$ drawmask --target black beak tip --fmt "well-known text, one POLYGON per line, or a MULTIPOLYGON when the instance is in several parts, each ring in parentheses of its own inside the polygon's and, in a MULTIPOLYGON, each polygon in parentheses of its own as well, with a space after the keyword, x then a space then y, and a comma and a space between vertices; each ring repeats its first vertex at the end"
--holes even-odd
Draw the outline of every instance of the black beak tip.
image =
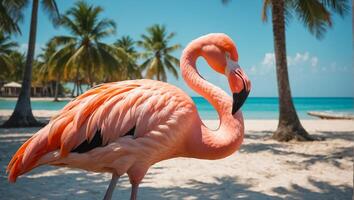
POLYGON ((233 93, 233 98, 232 115, 233 115, 240 109, 246 100, 249 94, 250 93, 245 90, 247 89, 243 89, 240 93, 233 93))

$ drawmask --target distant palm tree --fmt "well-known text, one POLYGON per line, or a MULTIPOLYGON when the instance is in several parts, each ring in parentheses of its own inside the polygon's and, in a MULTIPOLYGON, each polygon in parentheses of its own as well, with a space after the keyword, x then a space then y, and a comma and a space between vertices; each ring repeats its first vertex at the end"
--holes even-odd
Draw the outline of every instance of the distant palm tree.
POLYGON ((78 1, 73 8, 69 9, 60 21, 60 25, 70 31, 71 35, 69 36, 57 36, 52 39, 53 43, 59 46, 59 50, 53 55, 53 60, 59 60, 65 57, 69 57, 68 61, 65 64, 65 71, 70 75, 75 74, 74 80, 78 91, 80 83, 79 82, 82 77, 82 72, 86 73, 88 83, 92 86, 96 79, 103 76, 104 71, 114 72, 119 67, 119 61, 115 55, 115 49, 110 45, 101 42, 102 39, 115 33, 116 27, 115 22, 107 18, 99 19, 99 15, 103 12, 103 8, 98 6, 89 5, 83 1, 78 1))
POLYGON ((146 29, 148 34, 142 34, 142 40, 138 41, 138 45, 146 50, 141 54, 142 58, 146 59, 141 65, 142 70, 146 70, 146 78, 151 78, 156 77, 157 80, 165 81, 167 80, 166 69, 170 71, 174 76, 174 77, 178 78, 178 74, 177 69, 179 65, 179 60, 170 54, 181 47, 179 44, 169 46, 169 42, 175 35, 175 33, 167 33, 165 26, 161 25, 154 25, 146 29))
MULTIPOLYGON (((26 62, 22 83, 22 86, 14 111, 10 117, 3 125, 5 127, 20 127, 35 126, 42 125, 34 117, 32 112, 30 98, 31 89, 32 71, 32 67, 35 51, 36 38, 37 26, 38 14, 39 0, 32 0, 32 8, 30 28, 29 39, 26 62)), ((41 4, 44 9, 49 15, 52 20, 55 21, 58 19, 59 15, 58 9, 55 0, 42 0, 41 4)), ((22 0, 23 2, 27 2, 28 1, 22 0)), ((18 0, 19 3, 21 0, 18 0)))
POLYGON ((21 33, 18 23, 20 21, 23 19, 23 14, 22 12, 25 7, 28 3, 28 0, 0 0, 0 30, 1 30, 5 33, 10 33, 8 34, 15 33, 21 33))
POLYGON ((349 9, 348 2, 347 0, 264 0, 263 3, 262 17, 263 21, 267 21, 267 10, 271 7, 273 30, 274 44, 276 67, 276 71, 278 83, 279 103, 279 118, 278 127, 272 137, 279 141, 288 141, 293 139, 301 141, 312 140, 313 139, 302 126, 300 122, 293 103, 291 93, 288 75, 287 62, 285 32, 285 28, 286 21, 290 20, 292 15, 295 14, 316 38, 322 38, 327 29, 332 26, 332 19, 330 11, 337 13, 341 16, 345 15, 349 9))
POLYGON ((17 43, 10 40, 10 36, 6 36, 3 32, 0 32, 0 71, 3 73, 0 73, 0 77, 3 81, 4 80, 8 78, 6 74, 8 74, 12 71, 13 65, 12 60, 10 56, 10 54, 14 51, 16 47, 18 47, 17 43))
POLYGON ((25 54, 17 51, 13 51, 9 56, 11 60, 12 65, 12 69, 10 70, 10 74, 7 75, 8 80, 15 81, 21 81, 21 79, 22 79, 25 66, 26 60, 25 54))
POLYGON ((44 48, 42 48, 42 52, 38 57, 37 66, 39 69, 39 73, 45 83, 46 86, 48 82, 53 80, 55 81, 54 100, 55 101, 59 101, 58 98, 58 94, 61 77, 63 73, 64 69, 64 64, 58 60, 54 61, 52 59, 53 56, 56 51, 56 46, 54 43, 48 42, 44 48))
MULTIPOLYGON (((263 0, 262 19, 263 21, 267 21, 267 13, 268 9, 271 9, 273 30, 275 57, 279 99, 279 118, 278 127, 272 137, 279 141, 287 141, 295 139, 295 140, 302 141, 313 140, 314 138, 309 135, 300 122, 293 103, 291 94, 287 64, 286 43, 285 36, 286 22, 290 21, 293 15, 296 15, 316 38, 322 38, 327 29, 332 26, 332 19, 330 11, 337 13, 341 16, 345 15, 349 9, 347 0, 263 0)), ((222 0, 223 4, 227 3, 232 0, 222 0)))
POLYGON ((140 68, 138 64, 137 63, 138 53, 135 48, 134 46, 136 42, 129 36, 123 36, 117 40, 113 45, 117 48, 118 54, 117 56, 122 60, 121 63, 121 67, 122 69, 120 74, 120 78, 124 80, 125 79, 138 79, 142 78, 142 76, 140 68))

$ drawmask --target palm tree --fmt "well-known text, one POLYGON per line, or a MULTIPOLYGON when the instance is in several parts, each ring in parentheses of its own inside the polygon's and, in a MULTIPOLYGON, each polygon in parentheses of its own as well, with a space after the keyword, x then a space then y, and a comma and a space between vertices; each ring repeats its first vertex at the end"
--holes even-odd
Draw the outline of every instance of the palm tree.
POLYGON ((122 36, 121 38, 117 39, 117 40, 114 44, 114 45, 117 49, 117 55, 121 60, 121 65, 122 71, 123 72, 119 73, 119 77, 118 80, 121 79, 121 80, 130 79, 138 79, 142 78, 141 71, 137 63, 138 54, 134 46, 136 42, 129 36, 122 36))
POLYGON ((18 47, 17 43, 15 42, 10 41, 10 37, 5 35, 3 32, 0 32, 0 70, 2 73, 0 74, 0 78, 3 80, 7 79, 8 77, 5 75, 10 73, 13 67, 12 59, 11 59, 10 55, 14 50, 17 46, 18 47))
POLYGON ((1 30, 6 33, 21 33, 18 23, 20 21, 23 19, 23 15, 22 10, 24 9, 28 2, 28 0, 0 0, 0 30, 1 30))
MULTIPOLYGON (((41 53, 38 57, 37 66, 39 69, 39 73, 44 80, 43 80, 46 86, 49 80, 50 81, 55 81, 54 100, 55 101, 59 101, 58 97, 59 91, 60 80, 64 70, 64 64, 58 60, 53 61, 52 58, 54 54, 56 51, 56 46, 53 42, 48 42, 44 48, 42 48, 43 53, 41 53)), ((66 63, 67 59, 63 61, 66 63)))
MULTIPOLYGON (((273 32, 277 79, 279 99, 279 118, 278 127, 271 138, 281 141, 289 141, 294 139, 300 141, 304 141, 313 140, 314 138, 310 136, 301 124, 295 109, 292 99, 288 74, 287 61, 285 31, 286 22, 290 21, 290 20, 294 14, 301 20, 307 29, 318 39, 322 38, 327 29, 332 26, 332 19, 330 11, 338 14, 343 17, 349 9, 347 0, 263 0, 262 19, 265 23, 267 20, 267 11, 271 8, 272 17, 273 32)), ((231 0, 221 0, 225 4, 231 0)))
MULTIPOLYGON (((3 125, 5 127, 22 127, 35 126, 42 125, 34 117, 32 112, 30 99, 31 87, 32 71, 32 67, 35 51, 36 37, 38 14, 39 0, 33 0, 32 7, 31 19, 30 28, 28 48, 24 73, 23 77, 21 90, 14 111, 10 117, 3 125)), ((55 21, 58 19, 59 15, 58 9, 55 0, 42 0, 41 4, 44 9, 49 15, 52 20, 55 21)))
POLYGON ((175 33, 167 33, 165 26, 161 25, 153 25, 147 29, 147 35, 144 34, 141 36, 143 39, 136 44, 146 50, 141 54, 142 58, 146 59, 141 65, 141 69, 146 71, 146 78, 151 78, 156 77, 157 80, 166 81, 167 79, 166 73, 166 69, 170 71, 174 76, 174 77, 178 78, 178 73, 176 69, 179 65, 179 60, 170 54, 181 47, 177 44, 170 46, 169 45, 170 40, 175 36, 175 33))
POLYGON ((300 141, 314 140, 303 127, 300 122, 293 103, 291 93, 288 74, 286 49, 285 28, 286 23, 294 13, 298 18, 316 38, 322 38, 327 29, 332 26, 332 22, 331 11, 343 17, 349 8, 347 0, 264 0, 263 3, 262 17, 263 21, 267 21, 267 10, 271 7, 273 31, 276 69, 279 99, 279 118, 278 127, 272 137, 279 141, 288 141, 294 139, 300 141))
POLYGON ((67 36, 57 36, 52 39, 52 42, 61 48, 53 55, 53 60, 58 60, 69 57, 68 61, 64 64, 67 74, 75 74, 74 81, 78 91, 80 84, 79 82, 82 77, 82 72, 85 72, 88 79, 88 83, 92 86, 96 79, 103 76, 104 71, 114 72, 119 65, 119 61, 115 55, 115 49, 111 46, 99 41, 104 38, 114 34, 116 30, 116 24, 111 20, 106 18, 102 19, 99 19, 99 15, 103 12, 103 8, 98 6, 89 5, 83 1, 78 1, 73 8, 69 9, 60 21, 60 25, 70 31, 71 35, 67 36))
POLYGON ((12 65, 12 70, 11 68, 10 74, 7 75, 8 80, 15 81, 21 81, 22 77, 23 77, 23 73, 25 66, 26 59, 24 53, 21 53, 17 51, 13 51, 10 55, 9 57, 10 57, 12 65))

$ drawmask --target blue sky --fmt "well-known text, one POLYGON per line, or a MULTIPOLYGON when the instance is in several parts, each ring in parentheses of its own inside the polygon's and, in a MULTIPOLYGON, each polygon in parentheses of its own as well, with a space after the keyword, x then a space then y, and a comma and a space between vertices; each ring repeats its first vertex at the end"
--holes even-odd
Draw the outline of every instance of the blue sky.
MULTIPOLYGON (((276 79, 274 65, 273 40, 271 23, 262 23, 261 18, 261 0, 234 0, 226 6, 218 0, 195 0, 191 1, 185 0, 152 0, 148 1, 130 0, 107 0, 95 1, 91 0, 86 2, 101 6, 105 9, 102 17, 112 18, 117 24, 117 34, 104 40, 108 43, 112 43, 123 35, 129 35, 137 40, 147 27, 156 24, 166 25, 167 30, 178 33, 171 43, 179 43, 184 47, 192 40, 204 34, 215 32, 223 32, 229 35, 236 43, 239 53, 239 63, 248 75, 252 82, 252 91, 250 96, 259 97, 270 97, 277 96, 276 79)), ((352 43, 352 34, 351 11, 344 19, 334 15, 332 28, 328 30, 323 39, 318 40, 307 31, 302 24, 294 18, 287 26, 287 49, 291 87, 293 96, 300 97, 308 96, 312 97, 353 96, 353 90, 352 43)), ((37 52, 52 36, 68 34, 66 30, 61 28, 55 29, 49 21, 47 15, 40 10, 39 15, 37 35, 37 52)), ((203 77, 227 91, 229 91, 227 80, 209 68, 204 60, 200 59, 196 62, 203 77)), ((28 5, 23 23, 20 25, 23 35, 12 38, 21 45, 21 50, 26 51, 29 28, 30 10, 28 5)), ((187 87, 181 76, 177 81, 169 73, 167 81, 180 87, 192 96, 198 95, 187 87)), ((60 11, 64 12, 75 3, 70 0, 57 0, 60 11)), ((182 48, 174 54, 178 58, 181 54, 182 48)))

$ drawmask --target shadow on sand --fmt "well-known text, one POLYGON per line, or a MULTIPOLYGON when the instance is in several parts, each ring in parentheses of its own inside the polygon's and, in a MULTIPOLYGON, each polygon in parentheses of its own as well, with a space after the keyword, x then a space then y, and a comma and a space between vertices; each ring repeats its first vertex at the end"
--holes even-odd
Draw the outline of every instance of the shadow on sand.
MULTIPOLYGON (((20 178, 16 184, 8 184, 5 172, 6 166, 11 156, 14 152, 29 136, 20 134, 16 135, 7 134, 6 129, 0 129, 0 163, 1 167, 0 176, 0 199, 102 199, 110 179, 110 175, 105 175, 76 170, 46 166, 35 169, 27 175, 20 178)), ((148 173, 139 191, 139 199, 149 200, 156 199, 262 199, 280 199, 350 199, 352 195, 352 188, 346 185, 333 185, 327 182, 317 181, 312 179, 308 179, 311 189, 292 183, 291 188, 279 187, 272 188, 273 193, 269 194, 252 190, 253 185, 252 181, 242 181, 238 176, 232 176, 214 177, 212 182, 200 182, 196 176, 190 179, 183 185, 177 185, 164 188, 145 186, 152 182, 159 181, 158 176, 159 171, 163 167, 156 167, 153 173, 148 173)), ((306 158, 303 162, 304 165, 311 165, 317 162, 330 162, 344 156, 353 156, 353 148, 341 148, 332 154, 324 156, 301 153, 296 153, 300 156, 306 158)), ((243 151, 250 153, 255 153, 263 151, 269 151, 275 154, 284 155, 295 154, 290 150, 286 150, 286 144, 277 143, 271 144, 253 144, 243 145, 243 151)), ((120 180, 115 192, 113 199, 129 199, 130 193, 130 185, 127 176, 123 176, 120 180)), ((351 138, 344 132, 341 138, 351 140, 351 138)), ((328 133, 328 135, 334 135, 339 133, 328 133)), ((18 133, 25 132, 19 129, 18 133)), ((251 136, 255 138, 262 136, 251 136)))
MULTIPOLYGON (((293 151, 289 147, 295 144, 279 143, 251 143, 249 144, 244 144, 242 147, 241 152, 250 153, 270 152, 272 154, 285 156, 289 155, 293 155, 298 156, 303 158, 300 163, 292 163, 292 161, 288 161, 288 164, 293 164, 306 169, 312 165, 318 162, 322 162, 331 164, 341 169, 340 159, 349 159, 353 161, 354 154, 354 150, 353 146, 349 147, 340 147, 331 152, 332 153, 323 154, 323 152, 318 152, 318 154, 313 154, 305 152, 301 153, 293 151)), ((349 141, 351 142, 354 141, 353 132, 321 132, 321 137, 323 137, 327 140, 331 140, 338 139, 349 141)), ((257 135, 256 132, 250 132, 248 138, 258 140, 269 140, 271 132, 263 132, 257 135)), ((301 145, 304 143, 298 143, 297 145, 301 145)), ((315 141, 320 143, 322 141, 315 141)))
MULTIPOLYGON (((352 194, 352 188, 344 185, 332 185, 328 183, 309 179, 310 184, 317 189, 308 189, 294 183, 290 189, 283 187, 277 187, 273 189, 273 194, 271 195, 256 191, 252 191, 252 183, 240 183, 237 177, 225 176, 223 177, 215 177, 213 183, 201 182, 195 179, 191 179, 184 185, 165 188, 149 187, 142 184, 139 190, 139 199, 149 200, 162 199, 243 199, 261 199, 259 200, 272 199, 278 200, 285 199, 319 199, 323 200, 328 199, 350 199, 352 194)), ((74 173, 64 174, 60 173, 56 175, 32 177, 40 174, 44 174, 47 172, 55 169, 50 167, 46 167, 32 173, 31 178, 27 177, 23 177, 14 185, 4 185, 4 177, 1 177, 1 194, 5 195, 6 199, 101 199, 103 196, 109 181, 107 176, 96 174, 87 174, 81 171, 74 173), (35 190, 36 192, 30 191, 35 190)), ((129 199, 130 193, 130 189, 127 178, 125 175, 119 182, 119 186, 117 186, 113 199, 129 199)), ((152 180, 148 174, 146 179, 151 179, 150 181, 158 181, 157 177, 152 180)))

